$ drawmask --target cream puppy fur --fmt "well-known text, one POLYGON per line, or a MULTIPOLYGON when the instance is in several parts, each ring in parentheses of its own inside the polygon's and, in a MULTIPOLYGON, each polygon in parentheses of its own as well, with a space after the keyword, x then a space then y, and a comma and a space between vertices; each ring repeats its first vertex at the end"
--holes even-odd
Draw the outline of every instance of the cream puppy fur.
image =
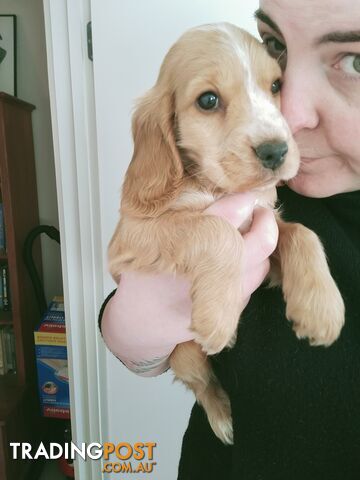
MULTIPOLYGON (((233 345, 242 308, 242 261, 243 243, 241 234, 223 218, 202 214, 203 210, 222 195, 252 190, 257 192, 260 205, 273 209, 276 199, 276 185, 295 176, 299 167, 298 151, 288 126, 279 111, 281 71, 276 61, 271 58, 260 43, 248 33, 230 24, 223 23, 198 27, 186 32, 169 51, 162 65, 156 85, 140 100, 133 117, 134 152, 123 187, 119 222, 109 247, 109 266, 114 279, 118 282, 121 272, 132 270, 147 272, 171 272, 187 276, 191 280, 192 324, 195 340, 178 345, 170 357, 170 364, 176 376, 193 390, 199 403, 204 407, 213 431, 224 443, 232 443, 231 409, 228 398, 213 373, 207 357, 233 345)), ((298 337, 308 337, 313 345, 329 345, 337 339, 344 322, 344 305, 340 294, 330 274, 322 246, 317 236, 302 225, 284 223, 277 212, 280 236, 278 246, 271 259, 270 284, 281 285, 287 305, 286 313, 298 337)))

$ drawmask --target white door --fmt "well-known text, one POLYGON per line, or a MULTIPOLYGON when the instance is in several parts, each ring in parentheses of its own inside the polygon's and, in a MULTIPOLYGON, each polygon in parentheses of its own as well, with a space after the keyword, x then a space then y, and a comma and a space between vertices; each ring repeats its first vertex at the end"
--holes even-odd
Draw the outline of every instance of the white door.
MULTIPOLYGON (((221 21, 229 21, 256 33, 256 27, 253 14, 258 5, 257 0, 171 0, 91 0, 91 9, 94 56, 94 77, 98 152, 100 179, 100 195, 102 223, 102 240, 104 247, 108 243, 118 218, 119 189, 132 153, 132 144, 130 132, 130 119, 134 100, 154 84, 163 58, 170 46, 186 29, 199 24, 221 21)), ((172 376, 169 372, 157 378, 140 378, 131 373, 109 353, 107 359, 107 392, 103 392, 108 404, 108 438, 114 441, 150 441, 158 443, 154 453, 154 459, 157 463, 154 473, 146 475, 148 479, 165 480, 176 480, 182 438, 194 399, 181 384, 172 385, 172 376)), ((115 286, 107 275, 105 281, 105 289, 108 293, 115 286)))

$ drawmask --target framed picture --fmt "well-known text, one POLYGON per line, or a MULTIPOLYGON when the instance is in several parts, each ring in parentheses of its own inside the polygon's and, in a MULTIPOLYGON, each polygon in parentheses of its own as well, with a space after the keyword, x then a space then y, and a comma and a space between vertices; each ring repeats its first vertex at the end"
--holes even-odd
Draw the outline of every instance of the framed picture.
POLYGON ((0 90, 11 95, 17 95, 16 74, 16 15, 0 15, 0 90))

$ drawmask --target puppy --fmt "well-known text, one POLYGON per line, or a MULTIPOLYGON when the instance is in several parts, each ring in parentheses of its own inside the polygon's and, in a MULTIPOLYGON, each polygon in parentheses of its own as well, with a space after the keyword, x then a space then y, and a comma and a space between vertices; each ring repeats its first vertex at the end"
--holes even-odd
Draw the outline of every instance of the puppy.
MULTIPOLYGON (((295 176, 299 167, 299 154, 289 129, 279 111, 281 71, 276 61, 269 56, 262 45, 248 33, 230 24, 222 23, 194 28, 184 34, 166 54, 156 85, 140 100, 133 117, 134 154, 127 172, 122 192, 121 217, 109 246, 109 269, 118 283, 121 272, 132 270, 147 272, 170 272, 184 275, 191 280, 192 324, 195 340, 179 344, 171 355, 170 364, 177 378, 194 391, 197 400, 205 410, 214 433, 225 443, 232 443, 232 425, 229 399, 212 371, 207 355, 215 354, 234 344, 240 314, 243 308, 241 291, 243 242, 241 234, 223 218, 201 212, 222 195, 251 190, 256 190, 260 205, 273 209, 276 198, 276 185, 295 176)), ((277 248, 272 257, 270 279, 273 286, 281 284, 287 305, 286 314, 299 338, 308 337, 312 345, 329 345, 337 339, 344 322, 344 305, 340 294, 330 274, 322 246, 317 236, 302 225, 284 223, 276 212, 280 235, 277 248)))

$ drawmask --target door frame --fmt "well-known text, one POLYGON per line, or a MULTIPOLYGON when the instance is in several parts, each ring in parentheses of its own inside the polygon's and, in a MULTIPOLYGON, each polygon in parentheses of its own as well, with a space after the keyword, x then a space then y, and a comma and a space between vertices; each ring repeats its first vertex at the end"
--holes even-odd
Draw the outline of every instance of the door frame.
MULTIPOLYGON (((61 250, 68 352, 72 434, 72 439, 79 447, 82 443, 103 442, 108 433, 106 390, 106 356, 97 327, 98 313, 104 297, 104 270, 99 193, 95 106, 92 62, 88 59, 86 26, 91 17, 90 0, 43 0, 52 126, 54 145, 55 167, 61 241, 61 250)), ((102 479, 102 461, 81 460, 75 461, 75 474, 78 479, 102 479)))

